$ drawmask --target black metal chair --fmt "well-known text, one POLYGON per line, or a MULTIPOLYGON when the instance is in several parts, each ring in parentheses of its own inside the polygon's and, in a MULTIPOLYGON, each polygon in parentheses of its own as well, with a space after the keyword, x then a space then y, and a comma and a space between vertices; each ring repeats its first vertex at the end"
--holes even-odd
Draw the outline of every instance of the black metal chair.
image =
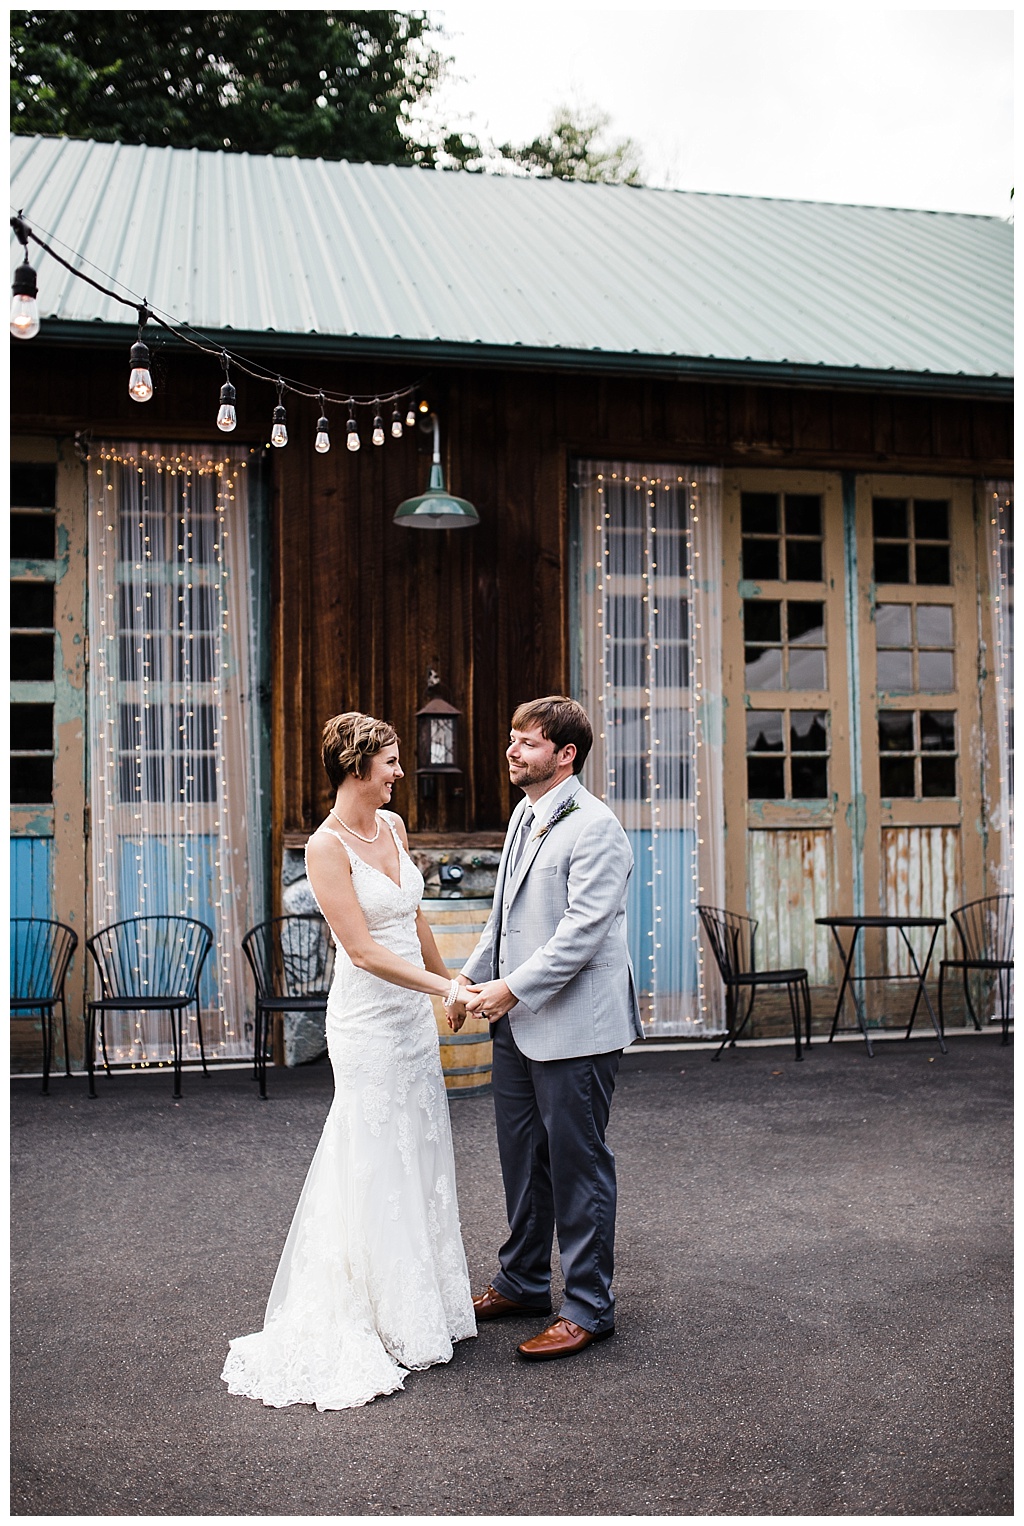
POLYGON ((733 1046, 750 1019, 758 990, 770 986, 786 986, 795 1038, 795 1060, 802 1060, 800 1021, 802 1007, 808 1049, 811 1043, 811 1009, 807 969, 799 968, 766 971, 757 969, 755 951, 757 920, 722 909, 699 904, 697 908, 725 987, 727 1032, 712 1059, 718 1060, 726 1044, 733 1046), (746 1012, 737 1028, 736 1017, 741 992, 749 993, 746 1012))
POLYGON ((982 1028, 971 993, 969 975, 973 972, 994 974, 998 985, 1003 1046, 1009 1043, 1010 1002, 1013 961, 1014 916, 1012 894, 997 894, 975 900, 952 911, 951 916, 960 940, 963 958, 940 961, 938 1000, 940 1026, 944 1028, 943 991, 946 970, 962 971, 965 1002, 974 1027, 978 1032, 982 1028))
POLYGON ((106 1074, 111 1075, 105 1040, 104 1014, 113 1011, 167 1011, 170 1018, 175 1098, 180 1098, 183 1042, 182 1021, 185 1010, 194 1005, 203 1073, 208 1075, 202 1034, 199 980, 213 941, 212 928, 199 920, 171 914, 156 914, 126 919, 99 930, 85 942, 99 972, 102 996, 86 1002, 86 1049, 90 1097, 95 1097, 94 1060, 96 1018, 99 1014, 101 1046, 106 1074))
POLYGON ((60 921, 31 917, 10 919, 10 1008, 12 1017, 39 1012, 42 1020, 43 1066, 42 1094, 48 1094, 53 1050, 52 1024, 55 1007, 60 1004, 66 1076, 71 1077, 65 997, 65 981, 70 961, 79 941, 76 931, 60 921))
POLYGON ((253 927, 243 937, 242 948, 254 977, 256 996, 254 1047, 254 1078, 259 1080, 259 1097, 266 1099, 266 1067, 271 1013, 326 1011, 334 963, 334 944, 329 928, 318 914, 291 914, 268 920, 253 927))

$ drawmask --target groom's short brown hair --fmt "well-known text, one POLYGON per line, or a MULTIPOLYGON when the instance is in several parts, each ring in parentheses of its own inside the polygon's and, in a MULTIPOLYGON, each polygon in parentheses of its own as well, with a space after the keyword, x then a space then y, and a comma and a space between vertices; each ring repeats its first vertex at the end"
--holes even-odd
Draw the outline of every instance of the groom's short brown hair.
POLYGON ((520 704, 512 717, 511 726, 515 731, 538 727, 545 739, 552 741, 558 750, 571 743, 577 748, 572 770, 576 775, 580 773, 593 744, 593 730, 587 713, 579 703, 564 695, 551 695, 520 704))

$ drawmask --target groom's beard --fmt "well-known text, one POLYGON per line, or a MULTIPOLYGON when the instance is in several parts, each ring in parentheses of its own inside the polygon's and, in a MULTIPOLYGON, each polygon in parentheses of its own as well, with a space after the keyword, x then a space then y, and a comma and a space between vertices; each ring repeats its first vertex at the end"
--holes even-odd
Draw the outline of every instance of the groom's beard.
POLYGON ((512 784, 520 788, 548 781, 557 772, 558 764, 553 758, 549 765, 537 763, 532 765, 510 764, 510 780, 512 784))

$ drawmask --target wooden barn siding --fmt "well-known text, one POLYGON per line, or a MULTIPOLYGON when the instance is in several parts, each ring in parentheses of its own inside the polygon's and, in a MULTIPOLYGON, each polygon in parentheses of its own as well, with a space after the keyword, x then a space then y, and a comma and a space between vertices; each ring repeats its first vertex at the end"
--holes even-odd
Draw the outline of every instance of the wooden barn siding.
MULTIPOLYGON (((325 458, 311 451, 317 405, 288 400, 290 446, 270 453, 273 476, 273 792, 275 833, 308 830, 326 805, 316 745, 323 718, 343 708, 360 708, 393 718, 402 736, 408 777, 395 797, 412 830, 498 830, 507 818, 510 793, 501 763, 510 713, 518 700, 569 684, 567 465, 573 455, 716 462, 720 464, 1003 477, 1011 474, 1012 412, 1010 403, 738 384, 437 367, 425 378, 424 391, 439 411, 448 487, 477 504, 482 518, 477 529, 437 534, 396 529, 390 521, 395 505, 424 486, 429 459, 407 440, 375 450, 367 441, 355 459, 344 448, 344 411, 331 408, 334 448, 325 458), (463 712, 464 794, 424 810, 416 799, 414 718, 432 662, 463 712)), ((127 399, 127 353, 64 348, 34 342, 16 349, 12 385, 16 429, 35 433, 224 441, 213 425, 221 373, 216 362, 155 348, 156 396, 143 408, 127 399)), ((382 392, 425 374, 425 367, 291 361, 278 352, 272 360, 289 374, 335 391, 382 392)), ((262 443, 274 400, 273 389, 238 375, 239 442, 262 443)))

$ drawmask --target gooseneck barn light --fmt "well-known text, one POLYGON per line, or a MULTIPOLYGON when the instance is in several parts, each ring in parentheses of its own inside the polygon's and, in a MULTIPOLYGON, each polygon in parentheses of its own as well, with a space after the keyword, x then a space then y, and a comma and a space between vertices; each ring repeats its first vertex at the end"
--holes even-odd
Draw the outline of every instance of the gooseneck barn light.
POLYGON ((435 530, 466 528, 479 524, 479 513, 469 501, 447 493, 441 461, 439 422, 436 413, 431 412, 429 416, 433 431, 433 454, 428 486, 425 492, 400 503, 394 514, 394 524, 408 528, 435 530))

